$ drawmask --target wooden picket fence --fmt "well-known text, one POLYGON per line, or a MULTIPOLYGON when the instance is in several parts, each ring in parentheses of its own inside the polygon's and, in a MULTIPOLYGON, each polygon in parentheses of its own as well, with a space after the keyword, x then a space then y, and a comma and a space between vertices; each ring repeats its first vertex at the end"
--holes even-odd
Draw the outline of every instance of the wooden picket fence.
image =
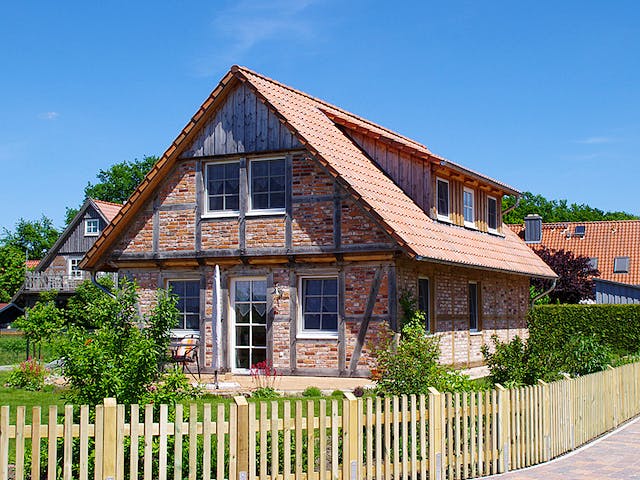
POLYGON ((49 407, 46 422, 39 407, 32 408, 30 423, 24 406, 12 413, 7 405, 0 408, 0 480, 14 479, 160 479, 320 480, 335 479, 465 479, 499 473, 540 463, 568 452, 640 413, 640 364, 635 363, 574 379, 508 390, 498 386, 495 390, 469 393, 440 393, 432 389, 427 396, 406 396, 387 398, 356 398, 349 393, 344 400, 295 400, 250 403, 243 397, 236 397, 234 403, 170 408, 166 405, 124 406, 109 398, 93 409, 68 405, 59 413, 56 406, 49 407))

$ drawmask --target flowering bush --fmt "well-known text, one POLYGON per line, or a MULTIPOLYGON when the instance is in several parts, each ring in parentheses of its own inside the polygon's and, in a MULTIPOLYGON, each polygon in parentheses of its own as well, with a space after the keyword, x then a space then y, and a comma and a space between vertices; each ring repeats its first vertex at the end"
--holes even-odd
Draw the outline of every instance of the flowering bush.
POLYGON ((44 386, 44 381, 47 373, 47 369, 35 359, 31 359, 22 362, 9 374, 7 385, 11 387, 34 391, 41 390, 44 386))

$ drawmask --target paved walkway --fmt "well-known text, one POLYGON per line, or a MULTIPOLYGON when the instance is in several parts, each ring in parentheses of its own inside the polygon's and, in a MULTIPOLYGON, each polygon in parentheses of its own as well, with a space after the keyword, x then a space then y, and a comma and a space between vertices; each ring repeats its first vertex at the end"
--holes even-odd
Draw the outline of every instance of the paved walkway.
POLYGON ((531 480, 535 479, 556 480, 577 480, 588 479, 607 480, 611 479, 622 480, 640 479, 640 416, 618 430, 617 430, 569 454, 547 463, 522 470, 484 478, 504 480, 531 480))

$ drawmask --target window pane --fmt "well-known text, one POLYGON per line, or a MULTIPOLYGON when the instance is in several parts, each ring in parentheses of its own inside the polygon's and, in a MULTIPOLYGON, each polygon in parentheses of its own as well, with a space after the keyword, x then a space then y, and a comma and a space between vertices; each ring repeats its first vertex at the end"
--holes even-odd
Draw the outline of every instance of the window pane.
POLYGON ((325 279, 327 280, 323 280, 323 294, 326 295, 337 295, 337 279, 325 279))
POLYGON ((250 334, 250 326, 236 326, 236 345, 241 346, 249 346, 250 334))
POLYGON ((252 346, 266 346, 266 327, 254 326, 252 329, 252 346))
POLYGON ((331 314, 332 315, 328 315, 324 314, 322 318, 322 329, 325 330, 337 330, 337 315, 331 314))
POLYGON ((259 178, 254 178, 252 181, 252 192, 255 193, 259 193, 268 192, 269 181, 268 177, 261 177, 259 178))
POLYGON ((252 177, 260 177, 258 176, 264 177, 268 176, 268 167, 269 169, 268 161, 253 161, 251 164, 251 173, 252 177))
POLYGON ((169 281, 169 286, 172 292, 173 293, 179 297, 185 296, 184 295, 185 291, 184 290, 185 287, 184 282, 175 282, 171 281, 170 283, 169 281))
POLYGON ((211 197, 210 195, 209 200, 209 209, 210 211, 217 210, 223 210, 224 207, 223 202, 223 197, 221 196, 211 197))
POLYGON ((187 281, 189 282, 185 282, 185 295, 188 296, 195 297, 199 296, 199 294, 200 286, 198 281, 187 281))
POLYGON ((248 303, 236 303, 235 309, 236 313, 236 323, 249 323, 250 317, 249 318, 250 306, 248 303))
POLYGON ((271 191, 284 191, 284 177, 282 176, 274 176, 276 177, 271 177, 269 180, 269 187, 271 191))
POLYGON ((449 216, 449 195, 448 191, 449 187, 448 183, 440 180, 437 180, 437 198, 438 202, 437 206, 438 214, 444 216, 449 216))
POLYGON ((228 210, 238 210, 239 208, 239 195, 231 195, 226 197, 226 202, 225 209, 228 210))
POLYGON ((250 301, 250 281, 238 281, 234 284, 236 285, 235 290, 235 301, 237 302, 250 301))
POLYGON ((249 356, 250 349, 236 349, 236 368, 243 369, 250 369, 250 361, 249 356))
POLYGON ((225 183, 225 194, 238 194, 239 190, 239 183, 237 179, 235 180, 226 180, 225 183))
POLYGON ((254 194, 252 197, 252 208, 255 209, 265 209, 269 208, 268 199, 268 194, 254 194))
POLYGON ((317 330, 320 329, 320 315, 318 314, 305 314, 304 317, 304 329, 313 329, 317 330))
POLYGON ((283 159, 279 159, 277 160, 271 160, 270 163, 270 174, 273 176, 284 176, 285 172, 285 160, 283 159))
POLYGON ((337 297, 324 297, 322 300, 322 312, 331 313, 337 313, 337 297))
POLYGON ((226 163, 228 164, 224 164, 224 175, 226 179, 238 179, 239 177, 239 163, 226 163))
POLYGON ((186 329, 195 330, 199 330, 199 314, 193 314, 189 315, 186 315, 186 329))
POLYGON ((321 311, 321 297, 307 297, 305 303, 305 310, 303 311, 308 312, 317 313, 321 311))
POLYGON ((252 359, 251 361, 252 365, 255 365, 266 360, 266 349, 262 349, 261 348, 257 349, 253 349, 252 352, 252 359))
POLYGON ((493 230, 497 229, 497 201, 492 198, 488 198, 488 218, 487 220, 488 224, 488 228, 493 230))
POLYGON ((469 283, 469 326, 470 330, 478 330, 478 317, 477 288, 477 284, 469 283))
POLYGON ((306 279, 303 281, 304 287, 304 295, 320 295, 322 292, 322 280, 310 279, 306 279))
POLYGON ((429 279, 418 279, 418 309, 424 312, 429 312, 429 279))
POLYGON ((252 323, 265 324, 266 322, 266 303, 258 303, 253 305, 252 312, 252 323))
POLYGON ((224 193, 224 181, 220 180, 216 180, 214 181, 209 181, 208 187, 208 191, 209 195, 220 195, 224 193))
POLYGON ((275 193, 271 194, 271 201, 270 208, 284 208, 285 206, 285 197, 284 193, 275 193))
POLYGON ((266 301, 266 281, 252 281, 252 301, 266 301))

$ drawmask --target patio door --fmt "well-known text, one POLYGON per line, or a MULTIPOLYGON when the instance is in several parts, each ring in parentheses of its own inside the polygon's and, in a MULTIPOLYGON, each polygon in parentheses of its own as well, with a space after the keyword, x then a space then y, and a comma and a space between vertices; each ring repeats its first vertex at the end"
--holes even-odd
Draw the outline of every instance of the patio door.
POLYGON ((267 352, 266 345, 267 336, 266 331, 267 316, 266 285, 266 278, 239 278, 232 281, 231 296, 231 351, 232 370, 241 373, 248 373, 252 365, 265 361, 267 352))

